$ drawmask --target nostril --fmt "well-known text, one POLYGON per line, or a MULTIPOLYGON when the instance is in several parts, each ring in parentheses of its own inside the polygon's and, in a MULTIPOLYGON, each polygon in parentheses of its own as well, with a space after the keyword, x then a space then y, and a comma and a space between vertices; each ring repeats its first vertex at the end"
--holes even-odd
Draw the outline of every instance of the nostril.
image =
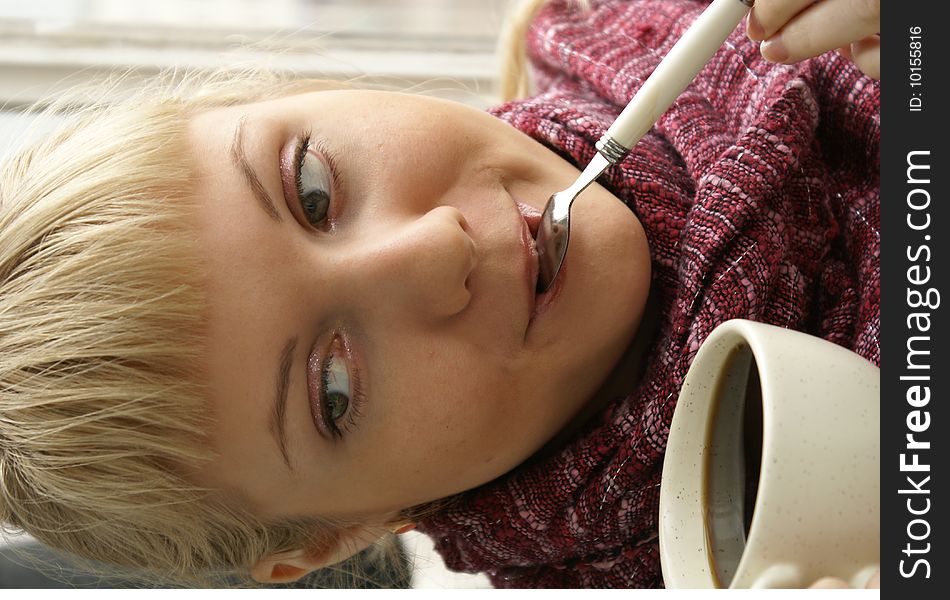
POLYGON ((407 251, 398 254, 412 262, 399 265, 413 274, 402 279, 412 279, 412 284, 407 287, 420 306, 427 306, 430 316, 441 318, 454 315, 465 310, 479 284, 475 266, 479 264, 478 247, 472 233, 472 228, 459 209, 447 205, 441 205, 411 221, 411 225, 399 239, 405 243, 397 246, 407 251))
POLYGON ((470 269, 474 269, 478 262, 477 250, 477 246, 474 240, 471 236, 467 236, 467 238, 470 256, 470 269))
POLYGON ((464 232, 470 235, 472 230, 467 220, 462 212, 458 208, 451 206, 445 206, 440 208, 450 211, 452 215, 451 217, 460 227, 464 232))
POLYGON ((470 280, 479 262, 477 250, 477 246, 469 234, 467 237, 469 256, 468 274, 465 280, 465 285, 466 289, 469 289, 470 280))

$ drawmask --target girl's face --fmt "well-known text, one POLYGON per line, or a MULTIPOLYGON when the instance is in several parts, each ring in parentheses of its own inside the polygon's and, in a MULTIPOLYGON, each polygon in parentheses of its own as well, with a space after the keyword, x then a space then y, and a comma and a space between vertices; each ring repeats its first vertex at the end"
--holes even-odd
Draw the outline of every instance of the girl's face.
POLYGON ((200 473, 201 481, 238 494, 261 516, 380 516, 484 484, 525 460, 566 425, 596 393, 636 332, 649 284, 649 258, 643 230, 633 214, 601 186, 593 185, 573 207, 570 249, 556 293, 535 299, 536 257, 531 254, 532 211, 517 204, 541 209, 551 194, 570 185, 579 172, 554 153, 494 117, 460 104, 412 95, 350 90, 318 92, 211 111, 194 118, 192 131, 202 248, 209 267, 209 384, 217 423, 212 438, 221 458, 200 473))

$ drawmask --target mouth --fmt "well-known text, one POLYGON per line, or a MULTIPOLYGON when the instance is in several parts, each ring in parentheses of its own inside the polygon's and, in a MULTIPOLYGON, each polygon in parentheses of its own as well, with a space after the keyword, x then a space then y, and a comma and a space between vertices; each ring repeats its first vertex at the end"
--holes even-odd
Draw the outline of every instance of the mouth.
POLYGON ((548 290, 542 293, 537 292, 540 269, 539 264, 539 257, 536 246, 536 239, 539 228, 542 213, 538 209, 515 201, 523 220, 522 235, 522 240, 527 258, 526 281, 530 303, 530 312, 528 322, 528 330, 536 320, 552 303, 557 296, 562 286, 564 276, 563 269, 554 283, 548 290))
POLYGON ((536 239, 539 228, 542 212, 531 206, 526 205, 519 202, 515 201, 519 211, 529 230, 532 240, 536 239))

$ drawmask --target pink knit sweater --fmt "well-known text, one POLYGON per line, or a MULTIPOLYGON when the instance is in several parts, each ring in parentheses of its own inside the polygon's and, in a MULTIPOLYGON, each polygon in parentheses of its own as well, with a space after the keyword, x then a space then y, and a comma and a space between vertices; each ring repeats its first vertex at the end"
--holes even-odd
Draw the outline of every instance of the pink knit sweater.
MULTIPOLYGON (((805 331, 838 343, 879 364, 879 83, 863 76, 850 62, 832 53, 793 67, 766 63, 739 28, 688 89, 619 167, 611 168, 600 180, 636 213, 647 231, 654 267, 654 287, 662 307, 661 323, 645 375, 634 394, 614 401, 558 452, 459 496, 456 502, 420 523, 452 570, 486 572, 497 587, 662 587, 657 536, 659 485, 668 428, 683 378, 701 342, 721 321, 741 317, 805 331)), ((540 93, 535 97, 497 107, 492 113, 583 167, 593 154, 595 142, 705 4, 691 0, 594 0, 592 12, 582 13, 557 0, 540 12, 529 31, 528 46, 540 93)))

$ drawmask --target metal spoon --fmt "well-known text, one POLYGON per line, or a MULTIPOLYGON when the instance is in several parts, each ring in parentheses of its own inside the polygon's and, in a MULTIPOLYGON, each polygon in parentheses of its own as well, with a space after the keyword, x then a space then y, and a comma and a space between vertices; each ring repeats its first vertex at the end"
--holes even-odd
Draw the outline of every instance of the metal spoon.
POLYGON ((539 276, 537 288, 539 293, 547 290, 556 278, 567 251, 570 229, 570 208, 576 198, 611 165, 621 161, 632 148, 694 79, 753 6, 755 0, 714 0, 675 44, 596 145, 598 152, 577 179, 570 187, 551 196, 542 214, 536 242, 539 258, 539 276))

